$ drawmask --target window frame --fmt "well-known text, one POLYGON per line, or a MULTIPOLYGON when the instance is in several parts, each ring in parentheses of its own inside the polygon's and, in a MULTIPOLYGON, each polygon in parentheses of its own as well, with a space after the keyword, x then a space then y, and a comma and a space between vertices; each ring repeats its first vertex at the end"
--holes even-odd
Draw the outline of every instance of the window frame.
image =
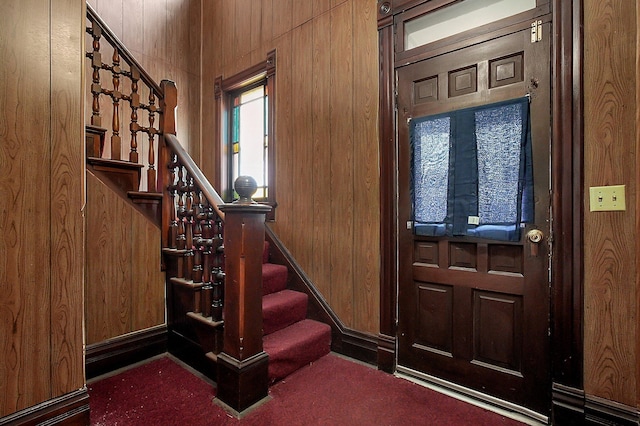
POLYGON ((215 80, 215 94, 218 113, 216 117, 219 131, 216 135, 216 142, 219 161, 219 171, 217 175, 219 180, 222 198, 228 203, 231 199, 230 195, 233 191, 233 182, 231 182, 231 173, 229 162, 233 154, 230 149, 229 139, 231 132, 230 123, 233 106, 232 99, 240 91, 254 86, 259 82, 263 80, 268 98, 267 105, 267 138, 268 142, 267 165, 268 169, 267 176, 267 198, 256 202, 272 206, 271 210, 267 215, 267 220, 274 221, 277 204, 276 199, 276 134, 275 130, 276 66, 276 51, 274 50, 267 54, 266 60, 225 79, 220 76, 215 80))

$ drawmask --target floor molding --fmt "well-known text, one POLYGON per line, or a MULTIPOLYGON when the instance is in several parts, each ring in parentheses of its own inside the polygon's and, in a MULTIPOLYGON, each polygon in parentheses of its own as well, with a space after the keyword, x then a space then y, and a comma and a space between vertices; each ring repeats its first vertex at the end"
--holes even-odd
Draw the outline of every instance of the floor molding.
POLYGON ((86 387, 75 391, 49 400, 28 408, 0 418, 0 426, 9 425, 48 425, 89 425, 89 396, 86 387))
POLYGON ((548 424, 549 418, 541 414, 520 406, 514 404, 450 382, 401 366, 396 366, 396 376, 406 379, 436 391, 507 417, 517 420, 526 424, 538 426, 548 424))

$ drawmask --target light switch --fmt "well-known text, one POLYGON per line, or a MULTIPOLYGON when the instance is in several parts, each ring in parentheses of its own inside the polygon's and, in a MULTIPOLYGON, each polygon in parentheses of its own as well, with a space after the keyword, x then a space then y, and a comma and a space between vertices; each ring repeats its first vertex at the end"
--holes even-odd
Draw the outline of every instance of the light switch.
POLYGON ((611 186, 590 187, 590 211, 622 211, 626 210, 625 185, 615 185, 611 186))

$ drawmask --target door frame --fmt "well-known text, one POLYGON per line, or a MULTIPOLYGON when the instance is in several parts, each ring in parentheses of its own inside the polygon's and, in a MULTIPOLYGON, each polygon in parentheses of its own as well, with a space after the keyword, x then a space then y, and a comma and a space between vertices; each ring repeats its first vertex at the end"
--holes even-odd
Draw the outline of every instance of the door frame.
MULTIPOLYGON (((551 233, 553 240, 553 252, 551 260, 551 337, 552 419, 579 419, 584 416, 583 363, 583 239, 582 235, 583 213, 583 95, 582 66, 583 48, 582 25, 582 0, 552 0, 553 38, 552 43, 552 141, 551 145, 552 215, 551 233)), ((395 115, 395 87, 394 16, 426 1, 422 0, 379 0, 377 6, 380 69, 379 80, 380 99, 379 111, 380 205, 381 226, 380 319, 380 332, 378 338, 378 367, 385 371, 394 373, 397 356, 396 343, 397 321, 398 258, 397 187, 397 146, 395 115)), ((441 4, 447 0, 434 0, 441 4)))

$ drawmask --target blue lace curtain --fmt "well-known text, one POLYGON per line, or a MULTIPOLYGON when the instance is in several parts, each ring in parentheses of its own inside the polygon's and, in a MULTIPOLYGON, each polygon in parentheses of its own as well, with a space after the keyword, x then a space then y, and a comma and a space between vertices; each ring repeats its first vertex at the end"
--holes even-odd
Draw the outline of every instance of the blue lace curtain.
POLYGON ((529 109, 528 97, 511 100, 412 120, 410 131, 412 154, 412 192, 415 234, 438 236, 462 236, 466 235, 499 240, 519 241, 521 224, 533 221, 533 187, 529 109))

